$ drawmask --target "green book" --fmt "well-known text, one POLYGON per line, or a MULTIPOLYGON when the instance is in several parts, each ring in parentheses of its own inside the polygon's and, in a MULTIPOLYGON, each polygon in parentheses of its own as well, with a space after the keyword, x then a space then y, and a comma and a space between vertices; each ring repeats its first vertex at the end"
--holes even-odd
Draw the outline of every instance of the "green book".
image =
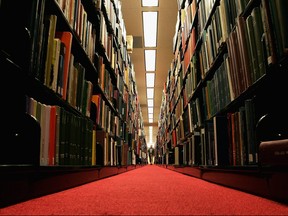
POLYGON ((246 20, 247 30, 249 44, 250 58, 252 68, 252 83, 255 82, 260 75, 259 75, 260 73, 258 64, 257 51, 255 39, 254 29, 253 22, 253 16, 251 15, 249 15, 246 20))
POLYGON ((256 7, 252 10, 251 14, 253 17, 253 26, 255 38, 255 43, 256 47, 258 64, 259 70, 257 74, 256 79, 258 79, 265 74, 265 67, 264 52, 264 48, 263 50, 264 45, 262 42, 262 36, 264 32, 262 23, 262 19, 261 14, 260 7, 256 7))

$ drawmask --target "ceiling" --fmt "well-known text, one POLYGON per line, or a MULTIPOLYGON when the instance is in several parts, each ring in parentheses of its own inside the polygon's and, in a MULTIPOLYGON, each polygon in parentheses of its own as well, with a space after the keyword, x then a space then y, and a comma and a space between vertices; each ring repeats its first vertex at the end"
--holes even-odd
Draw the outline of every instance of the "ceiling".
POLYGON ((133 35, 133 50, 130 55, 133 66, 134 64, 135 77, 144 123, 144 127, 147 144, 149 140, 149 132, 148 127, 153 125, 153 132, 152 143, 155 144, 158 131, 158 122, 164 84, 166 82, 170 66, 174 57, 173 52, 173 39, 175 32, 178 8, 177 4, 177 0, 159 0, 159 7, 141 7, 141 0, 120 0, 122 9, 122 15, 123 17, 127 35, 133 35), (156 53, 155 89, 154 90, 154 123, 148 123, 148 114, 146 92, 146 83, 144 57, 144 41, 142 27, 142 11, 158 11, 158 29, 156 53))

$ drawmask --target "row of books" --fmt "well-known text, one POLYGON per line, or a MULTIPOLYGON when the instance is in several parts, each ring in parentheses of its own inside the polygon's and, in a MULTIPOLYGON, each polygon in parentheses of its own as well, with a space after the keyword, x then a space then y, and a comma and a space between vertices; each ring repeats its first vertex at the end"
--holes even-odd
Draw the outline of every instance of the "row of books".
POLYGON ((89 118, 79 116, 67 111, 63 107, 56 105, 48 105, 35 100, 34 98, 26 97, 26 111, 29 115, 33 116, 40 126, 41 132, 39 143, 40 144, 39 161, 40 166, 51 166, 72 165, 93 166, 97 165, 101 166, 111 166, 132 164, 132 152, 137 148, 131 134, 127 134, 127 141, 100 128, 96 128, 94 122, 89 118), (130 145, 130 151, 128 148, 130 145))
MULTIPOLYGON (((36 44, 32 48, 32 56, 33 66, 31 69, 31 74, 35 76, 39 81, 50 88, 57 93, 61 95, 64 100, 67 100, 68 83, 70 70, 72 70, 72 66, 74 63, 74 59, 70 59, 76 55, 72 51, 72 44, 74 40, 78 40, 82 50, 92 62, 95 50, 96 33, 92 26, 92 22, 88 21, 86 14, 86 19, 82 18, 82 10, 84 15, 86 10, 79 6, 79 12, 76 7, 69 6, 74 9, 74 13, 65 16, 67 18, 67 22, 70 23, 70 20, 74 20, 71 31, 61 31, 59 26, 57 24, 62 17, 60 18, 61 14, 47 14, 42 11, 42 13, 37 11, 39 13, 38 22, 32 27, 34 27, 33 44, 36 44)), ((42 2, 44 9, 46 4, 42 2)), ((78 55, 75 61, 79 61, 78 55)), ((81 5, 78 1, 77 5, 81 5)))
MULTIPOLYGON (((187 139, 182 139, 179 143, 180 137, 176 137, 177 141, 177 145, 174 147, 178 149, 174 153, 176 158, 178 158, 175 163, 180 161, 183 165, 202 166, 242 166, 254 164, 254 165, 258 163, 258 157, 256 137, 256 125, 255 100, 247 99, 244 106, 241 106, 236 112, 229 112, 224 115, 218 115, 205 122, 203 127, 194 129, 194 131, 186 134, 187 139)), ((182 122, 184 130, 187 128, 186 121, 182 122)))
MULTIPOLYGON (((197 23, 192 19, 180 19, 179 23, 188 21, 192 22, 190 26, 185 23, 191 30, 183 28, 176 29, 177 35, 181 35, 182 29, 190 34, 174 52, 177 54, 168 73, 161 109, 159 128, 164 127, 159 131, 157 142, 164 154, 175 148, 174 157, 182 153, 181 160, 184 164, 211 165, 229 165, 234 166, 239 165, 256 164, 258 160, 256 133, 255 129, 256 123, 266 109, 255 109, 253 95, 240 97, 257 86, 256 83, 268 73, 270 66, 277 63, 281 64, 280 60, 287 55, 287 27, 284 20, 288 16, 283 13, 283 8, 287 8, 287 3, 281 0, 275 1, 264 0, 260 1, 243 1, 217 0, 215 1, 200 1, 197 5, 197 13, 198 19, 197 23), (195 146, 189 151, 191 143, 195 146), (217 121, 222 122, 219 127, 217 121), (198 143, 194 143, 197 136, 198 143), (238 100, 237 104, 230 105, 238 100), (196 163, 193 158, 198 158, 196 163), (196 38, 195 42, 190 38, 196 38), (183 162, 183 153, 185 157, 183 162)), ((187 11, 189 8, 183 8, 178 12, 187 11)), ((181 7, 192 7, 189 3, 181 7)), ((179 157, 174 161, 179 162, 179 157)))
POLYGON ((27 97, 26 100, 26 112, 32 116, 38 121, 41 128, 40 142, 40 149, 39 156, 40 154, 39 164, 42 166, 69 165, 95 165, 96 157, 96 144, 94 126, 92 121, 87 118, 79 116, 67 111, 63 107, 56 105, 50 105, 39 102, 33 98, 27 97))
MULTIPOLYGON (((7 156, 0 163, 22 163, 38 161, 41 166, 70 165, 109 165, 132 164, 135 152, 140 150, 145 139, 140 141, 138 137, 143 136, 143 122, 133 67, 126 49, 125 28, 121 13, 121 5, 119 0, 107 1, 54 0, 50 1, 43 0, 15 1, 5 0, 0 3, 0 25, 6 31, 2 34, 1 51, 1 65, 6 69, 2 56, 14 66, 16 72, 11 73, 5 72, 5 77, 12 79, 17 83, 16 94, 12 99, 9 93, 1 92, 18 107, 13 106, 13 114, 22 127, 26 127, 25 122, 34 119, 33 124, 39 124, 39 128, 35 126, 35 136, 31 136, 31 140, 37 137, 40 129, 39 140, 34 140, 29 145, 40 149, 39 154, 28 154, 16 159, 12 147, 6 152, 7 156), (97 140, 96 131, 102 131, 108 136, 107 147, 103 148, 105 141, 97 140), (101 95, 101 103, 96 105, 92 98, 101 95), (26 97, 26 111, 29 115, 25 114, 25 105, 24 94, 26 97), (98 65, 104 68, 101 74, 98 65), (15 13, 20 17, 15 20, 15 13), (104 49, 99 49, 101 42, 104 49), (99 64, 100 55, 103 61, 99 64), (28 120, 22 116, 29 116, 28 120)), ((30 141, 30 133, 34 133, 28 127, 19 132, 30 141)), ((9 123, 9 138, 13 134, 17 125, 9 123)), ((15 146, 20 145, 24 142, 20 138, 15 141, 15 146)))

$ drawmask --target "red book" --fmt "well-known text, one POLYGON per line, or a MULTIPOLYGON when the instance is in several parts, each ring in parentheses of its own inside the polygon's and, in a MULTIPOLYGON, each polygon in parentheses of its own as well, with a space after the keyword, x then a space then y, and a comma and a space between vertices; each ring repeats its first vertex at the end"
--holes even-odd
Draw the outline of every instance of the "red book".
POLYGON ((73 36, 71 32, 67 31, 63 31, 65 32, 56 32, 55 37, 60 39, 65 45, 65 53, 64 60, 63 77, 63 92, 62 97, 65 101, 66 100, 67 92, 67 88, 69 73, 69 69, 71 54, 72 40, 73 36))

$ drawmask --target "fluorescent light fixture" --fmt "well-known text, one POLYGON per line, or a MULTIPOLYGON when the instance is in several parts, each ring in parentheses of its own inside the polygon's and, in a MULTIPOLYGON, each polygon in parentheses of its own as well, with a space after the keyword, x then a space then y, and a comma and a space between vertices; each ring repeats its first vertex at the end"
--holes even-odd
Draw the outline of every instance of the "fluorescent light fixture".
POLYGON ((153 115, 153 107, 148 107, 148 113, 151 114, 152 113, 153 115))
POLYGON ((155 71, 156 69, 156 50, 146 50, 144 51, 145 53, 145 70, 148 71, 155 71))
POLYGON ((156 11, 145 11, 141 14, 143 15, 144 41, 144 46, 147 47, 156 47, 157 31, 158 12, 156 11))
POLYGON ((147 7, 145 6, 150 7, 154 7, 152 6, 158 7, 159 3, 158 0, 142 0, 142 6, 147 7))
POLYGON ((148 107, 153 107, 154 105, 154 100, 152 99, 148 99, 147 101, 148 107))
POLYGON ((150 117, 148 120, 149 123, 153 123, 153 118, 151 119, 150 117))
POLYGON ((154 88, 147 88, 147 98, 149 99, 150 98, 154 98, 154 88))
POLYGON ((153 119, 153 114, 151 113, 152 114, 148 114, 148 118, 151 119, 153 119))
POLYGON ((147 88, 152 87, 153 88, 155 84, 154 81, 155 83, 155 73, 146 73, 146 87, 149 87, 147 88))

